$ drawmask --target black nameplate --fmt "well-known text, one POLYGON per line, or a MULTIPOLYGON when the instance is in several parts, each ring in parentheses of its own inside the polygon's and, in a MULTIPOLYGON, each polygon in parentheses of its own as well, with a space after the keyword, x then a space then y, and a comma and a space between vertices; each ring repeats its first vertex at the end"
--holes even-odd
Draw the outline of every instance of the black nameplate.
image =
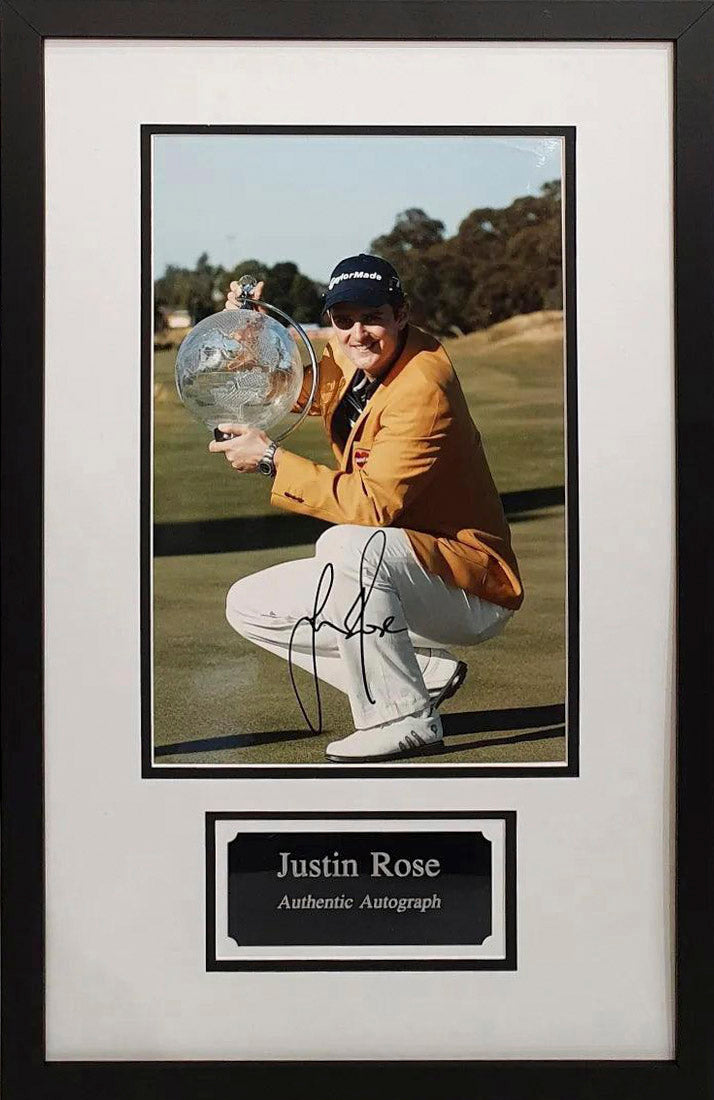
POLYGON ((370 945, 480 945, 492 934, 493 844, 475 827, 474 831, 284 832, 242 832, 227 845, 228 873, 228 934, 240 947, 370 945))
POLYGON ((517 969, 516 814, 512 811, 467 811, 237 812, 207 812, 206 820, 206 970, 511 970, 517 969))

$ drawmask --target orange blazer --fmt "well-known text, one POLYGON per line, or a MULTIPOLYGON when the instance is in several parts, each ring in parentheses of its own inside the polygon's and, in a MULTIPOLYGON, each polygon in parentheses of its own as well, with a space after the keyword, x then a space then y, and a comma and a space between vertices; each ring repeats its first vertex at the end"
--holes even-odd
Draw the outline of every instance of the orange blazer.
POLYGON ((273 485, 271 503, 285 510, 317 517, 332 523, 404 528, 421 565, 450 584, 508 609, 517 609, 523 601, 523 590, 504 512, 485 457, 480 436, 472 420, 462 390, 446 351, 436 339, 410 325, 405 346, 353 427, 342 452, 331 430, 333 414, 356 368, 333 339, 321 357, 319 388, 310 414, 322 416, 338 465, 336 470, 283 450, 273 485))

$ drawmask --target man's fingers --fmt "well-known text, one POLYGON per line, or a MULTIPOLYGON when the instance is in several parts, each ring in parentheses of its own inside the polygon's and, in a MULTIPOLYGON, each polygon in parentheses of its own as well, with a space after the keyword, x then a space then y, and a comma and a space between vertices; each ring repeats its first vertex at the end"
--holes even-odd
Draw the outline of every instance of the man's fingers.
MULTIPOLYGON (((240 308, 243 297, 242 289, 237 281, 232 281, 229 285, 229 289, 223 309, 235 310, 240 308)), ((257 301, 261 298, 264 286, 264 281, 259 281, 256 285, 250 296, 251 300, 257 301)), ((261 309, 260 312, 266 312, 261 309)))
MULTIPOLYGON (((229 293, 236 298, 242 296, 242 289, 238 281, 232 281, 229 285, 229 293)), ((265 285, 264 280, 260 280, 256 285, 250 295, 252 299, 256 300, 260 298, 265 285)))
POLYGON ((231 467, 239 472, 244 472, 248 469, 243 458, 232 455, 229 451, 231 445, 231 441, 221 442, 212 441, 209 445, 209 450, 212 452, 224 453, 224 457, 231 467))
POLYGON ((225 452, 234 446, 236 439, 246 434, 250 429, 238 424, 222 424, 218 426, 218 430, 231 436, 231 439, 221 440, 212 440, 208 446, 209 451, 216 453, 225 452))

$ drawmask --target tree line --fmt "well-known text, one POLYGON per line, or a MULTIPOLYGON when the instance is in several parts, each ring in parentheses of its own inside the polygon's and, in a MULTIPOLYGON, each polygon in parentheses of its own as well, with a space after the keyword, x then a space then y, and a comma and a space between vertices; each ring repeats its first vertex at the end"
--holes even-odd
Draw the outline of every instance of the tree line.
MULTIPOLYGON (((562 270, 561 189, 559 180, 543 184, 539 195, 518 197, 507 208, 477 208, 467 215, 454 235, 446 238, 444 224, 417 207, 400 212, 391 231, 374 239, 366 250, 391 262, 398 271, 416 323, 439 335, 466 333, 521 313, 562 308, 562 270)), ((155 313, 158 326, 167 309, 186 309, 195 323, 221 307, 229 282, 249 272, 266 281, 262 296, 301 323, 320 323, 323 285, 307 277, 294 262, 281 262, 271 266, 256 259, 245 259, 232 268, 211 265, 205 252, 192 270, 170 264, 155 284, 155 313)))

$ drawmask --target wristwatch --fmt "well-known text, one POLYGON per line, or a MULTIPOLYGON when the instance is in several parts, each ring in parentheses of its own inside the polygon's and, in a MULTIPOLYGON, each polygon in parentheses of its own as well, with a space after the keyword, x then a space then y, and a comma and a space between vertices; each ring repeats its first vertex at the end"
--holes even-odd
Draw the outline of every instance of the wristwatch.
POLYGON ((257 470, 266 476, 275 477, 276 473, 276 468, 274 462, 274 456, 279 444, 275 442, 271 441, 264 454, 258 463, 257 470))

